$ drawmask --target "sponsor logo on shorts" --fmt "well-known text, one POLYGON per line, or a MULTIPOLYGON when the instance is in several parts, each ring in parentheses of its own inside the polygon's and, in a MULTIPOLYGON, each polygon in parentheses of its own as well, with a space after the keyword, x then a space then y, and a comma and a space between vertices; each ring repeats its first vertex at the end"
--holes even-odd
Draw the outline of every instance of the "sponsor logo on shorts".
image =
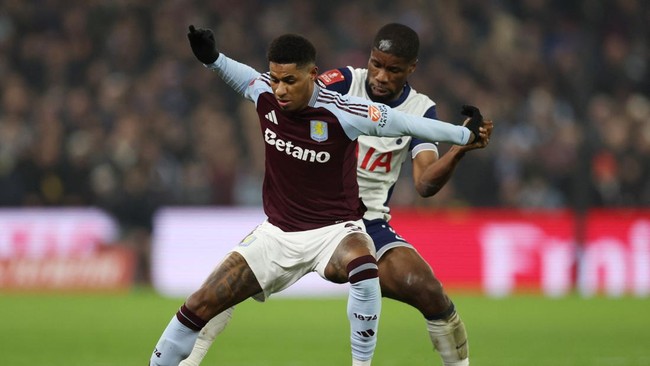
POLYGON ((350 231, 363 231, 363 229, 356 225, 357 224, 351 223, 347 223, 344 227, 350 231))
POLYGON ((250 234, 242 240, 239 244, 239 246, 243 247, 247 247, 249 246, 256 240, 256 236, 252 234, 250 234))

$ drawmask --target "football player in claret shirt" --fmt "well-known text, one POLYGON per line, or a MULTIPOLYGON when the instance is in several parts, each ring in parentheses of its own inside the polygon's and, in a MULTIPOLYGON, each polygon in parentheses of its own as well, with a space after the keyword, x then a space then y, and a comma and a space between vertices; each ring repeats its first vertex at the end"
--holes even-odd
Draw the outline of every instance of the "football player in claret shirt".
POLYGON ((429 141, 442 141, 463 145, 488 138, 478 108, 467 106, 465 113, 473 116, 466 127, 406 114, 364 99, 347 96, 322 88, 316 82, 318 74, 313 46, 305 37, 289 34, 278 37, 271 44, 268 52, 269 72, 260 73, 248 66, 237 62, 217 51, 212 31, 191 26, 188 37, 195 56, 237 92, 255 103, 265 144, 265 174, 263 186, 263 207, 268 218, 226 256, 198 290, 189 296, 163 332, 150 358, 150 365, 176 365, 189 355, 199 334, 208 321, 219 314, 229 314, 229 308, 250 297, 261 300, 290 286, 307 273, 316 272, 326 280, 336 283, 349 282, 348 312, 353 365, 370 365, 376 344, 377 328, 381 307, 381 296, 374 245, 363 229, 362 217, 365 208, 359 197, 359 190, 356 178, 356 139, 361 135, 390 136, 414 135, 429 141))

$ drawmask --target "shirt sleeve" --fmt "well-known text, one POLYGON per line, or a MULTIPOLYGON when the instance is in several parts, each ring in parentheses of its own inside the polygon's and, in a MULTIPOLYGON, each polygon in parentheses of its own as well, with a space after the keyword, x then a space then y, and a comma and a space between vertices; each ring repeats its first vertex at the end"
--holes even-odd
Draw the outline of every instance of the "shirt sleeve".
POLYGON ((471 133, 466 127, 451 124, 440 120, 411 115, 391 108, 382 103, 373 103, 359 97, 348 97, 350 103, 356 105, 363 104, 367 105, 367 112, 360 114, 349 113, 349 118, 342 118, 341 123, 346 133, 350 138, 355 139, 362 135, 367 135, 385 137, 412 136, 431 142, 445 142, 460 145, 464 145, 468 143, 471 133))
MULTIPOLYGON (((429 150, 433 151, 438 155, 438 147, 437 149, 438 142, 431 142, 425 141, 416 137, 412 137, 411 142, 409 146, 409 152, 410 150, 413 158, 420 152, 429 150)), ((433 105, 425 111, 423 115, 424 117, 433 119, 437 119, 437 114, 436 107, 437 106, 433 105)))
POLYGON ((255 87, 255 80, 260 78, 261 74, 257 71, 248 65, 241 63, 229 58, 220 52, 219 56, 215 62, 205 66, 215 72, 232 88, 239 94, 250 100, 255 101, 261 92, 261 88, 255 87))

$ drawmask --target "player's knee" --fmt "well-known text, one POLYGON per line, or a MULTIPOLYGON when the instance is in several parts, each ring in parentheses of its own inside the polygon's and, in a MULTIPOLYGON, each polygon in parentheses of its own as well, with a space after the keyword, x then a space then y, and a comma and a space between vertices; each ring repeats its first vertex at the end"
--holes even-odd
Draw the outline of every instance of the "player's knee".
POLYGON ((367 235, 355 233, 347 236, 339 245, 332 256, 324 271, 325 277, 329 280, 335 283, 343 283, 348 282, 350 269, 348 265, 356 259, 363 257, 372 257, 376 267, 376 262, 374 248, 371 241, 367 235))
POLYGON ((405 271, 396 276, 387 276, 385 272, 382 272, 380 267, 379 275, 383 295, 398 301, 404 302, 416 308, 425 316, 442 312, 446 310, 449 306, 450 302, 444 291, 441 283, 434 277, 421 275, 416 272, 405 271))
POLYGON ((444 292, 441 284, 435 277, 425 276, 420 274, 412 273, 408 275, 403 288, 406 293, 421 303, 427 303, 438 302, 444 298, 444 292))

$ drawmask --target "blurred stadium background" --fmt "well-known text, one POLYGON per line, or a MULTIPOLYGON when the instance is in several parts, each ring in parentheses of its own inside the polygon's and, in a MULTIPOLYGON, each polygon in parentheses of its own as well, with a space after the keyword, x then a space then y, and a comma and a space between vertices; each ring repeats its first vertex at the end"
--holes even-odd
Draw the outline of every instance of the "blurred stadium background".
MULTIPOLYGON (((585 357, 566 361, 553 355, 552 347, 522 348, 537 355, 538 365, 650 365, 650 353, 639 345, 647 344, 650 319, 647 309, 650 285, 650 10, 647 0, 402 1, 198 0, 90 0, 2 0, 0 6, 0 308, 6 316, 10 311, 30 313, 28 303, 45 303, 63 293, 82 292, 89 296, 72 296, 70 302, 96 308, 107 301, 91 302, 98 293, 119 293, 112 301, 145 297, 174 304, 202 279, 218 257, 259 221, 263 162, 261 141, 252 108, 194 59, 185 36, 189 23, 214 29, 221 51, 264 71, 266 44, 279 33, 298 32, 315 42, 321 71, 346 65, 365 67, 373 34, 383 24, 396 21, 412 26, 421 35, 420 63, 410 83, 438 103, 439 118, 458 122, 460 105, 470 102, 496 121, 490 147, 466 155, 449 184, 434 199, 419 199, 411 185, 408 163, 394 194, 395 226, 421 250, 450 290, 468 304, 468 325, 477 348, 496 339, 532 342, 536 339, 512 333, 501 339, 483 330, 481 317, 491 318, 500 301, 523 305, 534 314, 538 307, 553 308, 553 301, 567 301, 569 309, 602 309, 583 322, 564 321, 571 329, 596 327, 597 319, 637 311, 634 319, 598 328, 597 333, 617 328, 613 335, 633 348, 599 354, 583 348, 585 357), (131 291, 153 288, 146 296, 131 291)), ((325 286, 318 279, 299 284, 291 297, 345 294, 345 288, 325 286)), ((62 364, 29 357, 29 348, 9 353, 0 345, 0 364, 62 364)), ((153 344, 175 304, 147 323, 146 348, 153 344)), ((122 357, 90 362, 99 349, 92 350, 79 364, 137 364, 122 357)), ((483 365, 521 364, 517 357, 505 362, 506 352, 493 357, 476 355, 483 365)), ((29 332, 14 338, 21 325, 0 326, 0 336, 31 342, 29 332)), ((568 332, 603 351, 609 340, 568 332)), ((544 325, 531 323, 531 334, 544 325)), ((56 312, 70 305, 53 305, 56 312)), ((558 337, 548 328, 544 336, 558 337)), ((148 358, 148 347, 139 358, 148 358)), ((566 343, 561 336, 554 345, 566 343)))

